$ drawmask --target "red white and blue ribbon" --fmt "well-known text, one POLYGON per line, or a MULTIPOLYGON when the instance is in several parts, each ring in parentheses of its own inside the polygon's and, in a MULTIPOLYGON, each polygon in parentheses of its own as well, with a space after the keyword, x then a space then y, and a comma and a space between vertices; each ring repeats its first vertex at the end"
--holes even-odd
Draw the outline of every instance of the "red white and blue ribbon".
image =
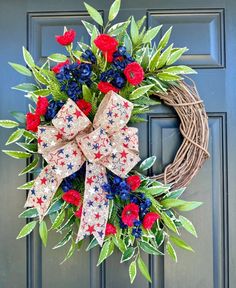
POLYGON ((86 173, 83 206, 80 227, 78 233, 77 242, 87 235, 93 234, 96 238, 99 244, 102 245, 105 234, 105 230, 108 217, 109 206, 106 198, 106 194, 101 187, 107 181, 106 174, 106 168, 121 177, 125 177, 127 174, 139 161, 137 128, 129 127, 126 126, 130 118, 133 107, 134 105, 111 90, 104 97, 99 107, 92 123, 71 99, 68 99, 52 121, 53 126, 40 126, 38 130, 38 152, 42 154, 48 165, 44 168, 36 179, 32 188, 29 192, 25 207, 35 207, 38 212, 40 220, 45 216, 55 193, 64 178, 69 176, 80 169, 86 160, 86 173))

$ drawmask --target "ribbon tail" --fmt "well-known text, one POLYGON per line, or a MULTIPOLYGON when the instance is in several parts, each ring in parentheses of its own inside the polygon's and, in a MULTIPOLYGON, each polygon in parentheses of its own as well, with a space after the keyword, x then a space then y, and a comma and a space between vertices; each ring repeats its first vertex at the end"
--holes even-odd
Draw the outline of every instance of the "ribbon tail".
POLYGON ((30 189, 26 202, 24 206, 25 208, 30 207, 36 208, 37 209, 40 221, 42 221, 43 217, 45 216, 48 209, 50 205, 52 199, 54 195, 62 181, 62 178, 59 178, 50 165, 48 165, 43 169, 39 175, 35 180, 33 187, 30 189))
POLYGON ((106 194, 102 188, 102 186, 107 180, 106 173, 106 169, 103 165, 94 163, 86 162, 86 172, 84 196, 82 212, 81 221, 76 241, 77 242, 81 240, 88 235, 94 235, 98 242, 101 247, 104 240, 105 235, 105 231, 108 218, 109 208, 109 204, 106 198, 106 194))

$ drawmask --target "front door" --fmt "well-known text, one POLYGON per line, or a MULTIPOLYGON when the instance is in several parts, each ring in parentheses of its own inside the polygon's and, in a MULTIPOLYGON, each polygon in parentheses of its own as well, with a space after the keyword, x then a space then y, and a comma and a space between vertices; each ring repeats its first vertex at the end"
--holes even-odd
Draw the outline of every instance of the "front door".
MULTIPOLYGON (((211 157, 189 186, 185 195, 185 199, 203 201, 205 205, 188 215, 197 228, 199 237, 195 240, 187 234, 183 236, 195 250, 194 254, 178 250, 178 264, 172 263, 168 256, 156 258, 146 258, 153 280, 151 286, 141 277, 137 277, 132 287, 139 288, 151 287, 160 288, 234 288, 236 281, 236 250, 235 246, 236 236, 235 216, 236 198, 235 188, 236 184, 235 170, 236 156, 235 146, 236 140, 236 100, 235 83, 236 49, 235 31, 236 25, 236 0, 178 0, 129 0, 122 3, 119 20, 124 20, 132 14, 138 19, 147 14, 147 26, 163 25, 161 35, 172 25, 174 26, 172 40, 177 48, 187 46, 190 50, 181 58, 181 62, 196 69, 199 73, 193 78, 205 103, 209 118, 210 134, 209 150, 211 157)), ((1 186, 0 213, 0 287, 5 288, 59 288, 63 287, 102 288, 130 287, 127 265, 120 264, 118 253, 109 258, 105 264, 98 268, 96 266, 98 252, 81 252, 62 265, 59 264, 63 258, 68 248, 55 250, 51 249, 57 241, 55 234, 50 233, 48 247, 44 250, 36 233, 18 241, 15 238, 24 222, 16 216, 22 211, 26 194, 15 189, 26 180, 16 176, 26 163, 12 160, 3 154, 0 154, 0 182, 1 186)), ((54 0, 20 0, 2 1, 0 3, 0 72, 0 119, 7 119, 10 111, 26 110, 27 101, 22 100, 21 94, 9 88, 27 80, 9 67, 7 61, 23 64, 21 46, 26 46, 38 63, 42 62, 47 56, 61 49, 54 40, 54 34, 61 34, 64 26, 76 29, 79 38, 86 34, 80 22, 83 19, 90 21, 81 0, 58 1, 54 0)), ((163 105, 160 105, 147 115, 148 123, 139 125, 140 148, 142 157, 156 154, 158 160, 155 169, 157 173, 172 160, 181 142, 181 137, 178 127, 179 123, 175 113, 163 105)), ((109 5, 113 2, 109 0, 96 1, 92 0, 88 2, 100 11, 106 19, 109 5)), ((3 148, 8 131, 0 130, 0 147, 3 148)))

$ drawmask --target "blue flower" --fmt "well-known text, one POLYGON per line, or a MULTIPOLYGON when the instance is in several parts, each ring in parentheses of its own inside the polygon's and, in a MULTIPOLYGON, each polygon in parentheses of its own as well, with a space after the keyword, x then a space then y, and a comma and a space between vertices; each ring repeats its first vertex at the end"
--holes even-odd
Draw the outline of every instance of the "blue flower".
POLYGON ((62 182, 61 187, 63 191, 63 192, 67 192, 67 191, 72 189, 73 185, 71 181, 65 178, 62 182))
POLYGON ((115 176, 113 180, 113 182, 115 185, 119 185, 121 183, 122 179, 120 177, 116 176, 115 176))
POLYGON ((134 220, 133 224, 135 224, 133 225, 137 227, 141 226, 142 222, 139 220, 134 220))
POLYGON ((109 183, 105 183, 102 185, 102 189, 106 192, 111 192, 111 187, 109 183))
POLYGON ((114 195, 110 194, 106 194, 106 198, 109 200, 113 200, 114 199, 114 195))
POLYGON ((89 61, 93 64, 95 64, 97 60, 95 56, 91 50, 87 49, 83 54, 82 52, 82 58, 85 60, 89 61))
POLYGON ((120 222, 119 222, 121 230, 122 229, 124 229, 128 227, 126 224, 125 225, 121 219, 120 218, 120 222))
POLYGON ((82 62, 79 66, 78 73, 78 81, 81 83, 83 83, 90 79, 92 72, 92 68, 91 64, 83 63, 82 62))
POLYGON ((125 86, 126 82, 126 81, 125 77, 120 74, 121 73, 116 73, 114 76, 113 80, 111 82, 112 85, 119 89, 121 89, 125 86))
POLYGON ((64 102, 62 101, 57 101, 51 100, 53 101, 50 101, 47 111, 45 115, 45 119, 46 121, 50 121, 55 117, 57 113, 64 104, 64 102))
POLYGON ((70 82, 69 82, 67 87, 67 91, 66 91, 68 96, 74 101, 76 102, 78 100, 79 96, 82 92, 81 85, 80 87, 76 81, 72 81, 70 82))
POLYGON ((142 229, 137 227, 134 227, 132 230, 132 235, 136 238, 140 238, 142 234, 142 229))

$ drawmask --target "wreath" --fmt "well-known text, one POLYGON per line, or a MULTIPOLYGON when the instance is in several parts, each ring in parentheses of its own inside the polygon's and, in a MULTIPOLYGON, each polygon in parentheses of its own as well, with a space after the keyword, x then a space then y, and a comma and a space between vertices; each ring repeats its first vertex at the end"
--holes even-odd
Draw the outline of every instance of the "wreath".
POLYGON ((17 121, 7 120, 0 120, 0 127, 16 129, 7 140, 6 145, 16 143, 23 151, 3 150, 9 156, 19 159, 27 159, 27 166, 18 175, 27 175, 31 181, 17 188, 28 191, 25 209, 18 217, 28 219, 26 224, 19 233, 17 239, 30 234, 38 224, 39 234, 46 247, 49 229, 61 234, 62 238, 53 248, 59 248, 67 244, 69 249, 63 262, 69 259, 74 252, 81 249, 86 236, 91 236, 86 251, 101 245, 98 266, 117 249, 121 252, 121 263, 129 262, 129 273, 131 284, 135 279, 138 267, 143 276, 151 282, 149 271, 142 257, 143 252, 154 255, 164 255, 165 251, 177 262, 177 258, 174 245, 193 252, 191 247, 179 236, 183 228, 193 235, 197 236, 194 226, 187 218, 179 213, 197 208, 202 202, 180 200, 186 187, 208 156, 208 124, 205 109, 194 85, 187 85, 182 75, 196 73, 192 68, 182 65, 173 65, 188 48, 175 48, 168 44, 171 33, 171 28, 163 35, 159 43, 152 42, 161 29, 161 25, 148 29, 144 28, 145 16, 136 22, 133 16, 126 21, 112 25, 120 7, 120 0, 115 0, 109 11, 108 21, 105 26, 100 13, 93 7, 85 3, 85 7, 91 17, 102 29, 102 35, 96 25, 82 21, 91 39, 90 45, 81 41, 75 46, 76 31, 65 27, 63 35, 56 36, 56 41, 66 49, 66 55, 57 53, 50 55, 42 66, 37 65, 29 52, 23 46, 23 56, 27 67, 14 63, 9 63, 16 71, 26 76, 34 78, 34 83, 23 83, 12 88, 25 92, 29 103, 29 113, 12 112, 17 121), (145 175, 154 163, 157 157, 153 156, 140 162, 138 146, 138 129, 129 125, 133 122, 144 122, 142 115, 148 113, 151 106, 159 104, 160 98, 167 105, 175 109, 181 121, 180 130, 183 136, 183 142, 178 151, 173 162, 165 168, 163 174, 150 177, 145 175), (50 218, 46 223, 45 218, 50 218))

